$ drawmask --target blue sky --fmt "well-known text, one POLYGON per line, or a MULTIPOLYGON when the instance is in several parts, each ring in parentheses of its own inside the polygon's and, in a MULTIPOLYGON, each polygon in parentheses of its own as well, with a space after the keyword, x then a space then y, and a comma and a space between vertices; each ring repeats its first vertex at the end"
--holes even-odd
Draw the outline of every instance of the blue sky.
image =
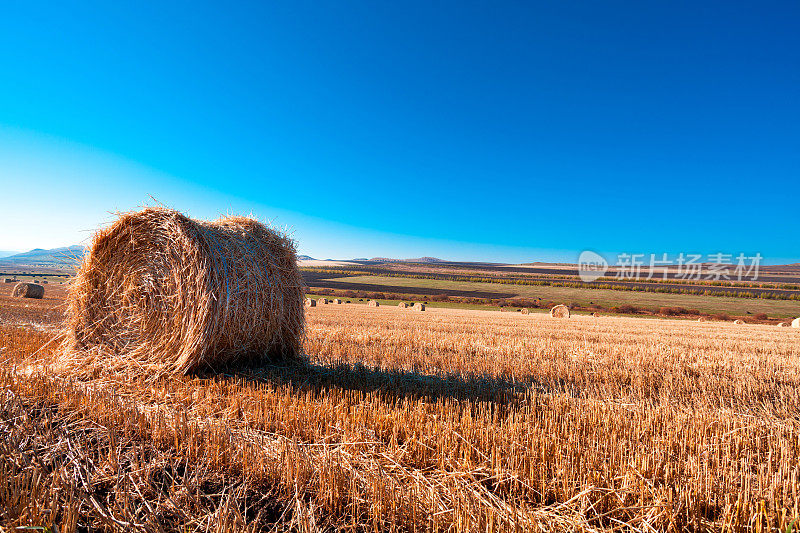
POLYGON ((129 210, 153 198, 195 216, 209 219, 225 212, 250 213, 290 229, 302 252, 318 257, 437 255, 444 258, 505 261, 574 260, 584 248, 607 252, 759 252, 771 262, 800 261, 797 237, 800 161, 800 3, 788 2, 521 2, 517 3, 409 2, 163 3, 121 2, 8 3, 0 20, 0 183, 11 192, 0 197, 0 251, 80 243, 115 210, 129 210))

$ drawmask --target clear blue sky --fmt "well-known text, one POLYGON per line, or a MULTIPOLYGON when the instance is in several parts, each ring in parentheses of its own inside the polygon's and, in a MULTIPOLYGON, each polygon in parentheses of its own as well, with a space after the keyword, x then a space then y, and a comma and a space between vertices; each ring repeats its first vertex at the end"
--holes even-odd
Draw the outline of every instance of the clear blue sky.
POLYGON ((303 252, 318 257, 438 255, 446 258, 507 261, 574 260, 583 248, 607 252, 760 252, 772 262, 800 261, 797 233, 800 220, 800 12, 799 2, 307 2, 4 2, 0 19, 0 130, 0 251, 79 243, 114 210, 127 210, 147 202, 148 195, 197 217, 213 217, 224 211, 251 213, 291 229, 303 252))

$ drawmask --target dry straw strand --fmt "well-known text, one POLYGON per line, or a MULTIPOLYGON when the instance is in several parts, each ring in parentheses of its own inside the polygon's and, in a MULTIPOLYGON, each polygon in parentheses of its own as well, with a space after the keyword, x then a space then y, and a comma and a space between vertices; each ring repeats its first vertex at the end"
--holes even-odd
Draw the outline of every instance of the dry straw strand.
POLYGON ((149 206, 141 211, 123 214, 109 227, 97 232, 69 290, 61 364, 89 372, 105 369, 116 371, 141 371, 152 374, 167 372, 186 373, 242 361, 263 362, 281 358, 295 358, 300 354, 304 328, 304 285, 297 267, 295 245, 291 239, 251 218, 224 217, 212 222, 193 220, 174 210, 149 206))

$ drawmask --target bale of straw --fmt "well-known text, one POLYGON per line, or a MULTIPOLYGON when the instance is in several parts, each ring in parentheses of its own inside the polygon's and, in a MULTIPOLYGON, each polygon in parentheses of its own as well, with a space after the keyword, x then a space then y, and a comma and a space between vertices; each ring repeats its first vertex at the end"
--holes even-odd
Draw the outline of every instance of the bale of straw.
POLYGON ((5 278, 4 281, 4 283, 11 283, 15 282, 15 280, 11 278, 5 278))
POLYGON ((570 318, 570 313, 569 309, 566 305, 560 304, 553 307, 550 311, 550 316, 558 318, 570 318))
POLYGON ((24 282, 20 282, 13 288, 12 295, 13 297, 22 298, 42 299, 44 295, 44 287, 37 284, 24 282))
POLYGON ((742 325, 746 323, 740 319, 736 319, 734 322, 734 324, 738 325, 742 325))
POLYGON ((48 281, 47 280, 43 280, 42 279, 41 284, 48 284, 48 281))
POLYGON ((141 372, 146 374, 183 373, 243 362, 258 363, 299 357, 304 330, 304 285, 297 266, 295 246, 292 240, 252 219, 243 217, 224 217, 212 222, 193 220, 176 211, 163 208, 146 208, 142 211, 123 214, 111 226, 96 233, 68 293, 67 314, 60 364, 77 372, 92 373, 99 371, 141 372))
POLYGON ((591 316, 596 318, 597 317, 599 316, 597 312, 593 312, 592 311, 591 316))
POLYGON ((787 327, 790 325, 785 322, 782 322, 777 324, 777 327, 787 327))
POLYGON ((399 308, 403 308, 404 309, 408 307, 408 304, 404 302, 399 302, 398 305, 399 308))
POLYGON ((368 306, 373 307, 379 307, 379 302, 375 300, 369 300, 367 304, 368 306))
POLYGON ((342 300, 340 299, 334 299, 333 302, 333 304, 342 304, 342 300))
POLYGON ((524 315, 528 315, 530 312, 528 308, 521 308, 520 311, 520 313, 524 315))
POLYGON ((794 328, 800 328, 800 317, 799 317, 797 318, 796 318, 792 321, 791 326, 794 328))
POLYGON ((413 307, 413 310, 416 311, 425 311, 425 305, 422 303, 415 303, 413 307))
POLYGON ((696 320, 699 322, 705 322, 706 320, 706 318, 704 317, 700 317, 696 320))
POLYGON ((316 300, 310 298, 306 298, 305 301, 305 306, 308 307, 315 307, 316 305, 316 300))
POLYGON ((318 301, 319 304, 328 304, 328 302, 327 298, 320 298, 318 301))

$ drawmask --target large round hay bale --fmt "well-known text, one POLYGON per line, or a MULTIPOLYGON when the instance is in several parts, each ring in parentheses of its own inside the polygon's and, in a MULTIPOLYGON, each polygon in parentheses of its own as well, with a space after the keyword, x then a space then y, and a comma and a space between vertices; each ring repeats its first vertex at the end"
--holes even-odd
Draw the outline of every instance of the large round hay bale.
POLYGON ((528 308, 521 308, 520 311, 520 313, 524 315, 528 315, 530 312, 528 308))
POLYGON ((403 308, 404 309, 408 307, 408 304, 404 302, 399 302, 398 305, 399 308, 403 308))
POLYGON ((425 311, 425 305, 421 303, 415 303, 413 306, 413 310, 416 311, 425 311))
POLYGON ((316 305, 316 300, 310 298, 306 298, 305 301, 305 306, 308 307, 315 307, 316 305))
POLYGON ((369 300, 367 304, 368 306, 373 307, 379 307, 379 302, 375 300, 369 300))
POLYGON ((176 211, 163 208, 147 208, 142 211, 124 214, 112 225, 96 234, 69 290, 67 302, 68 317, 61 363, 90 372, 92 366, 113 371, 135 371, 148 373, 187 372, 241 362, 256 363, 299 356, 304 332, 304 285, 297 266, 293 240, 252 219, 243 217, 224 217, 214 222, 193 220, 176 211))
POLYGON ((12 297, 40 299, 44 297, 44 287, 38 284, 24 282, 20 282, 13 288, 12 297))
POLYGON ((736 319, 734 322, 734 324, 738 325, 742 325, 746 323, 744 321, 740 319, 736 319))
POLYGON ((793 328, 800 328, 800 317, 798 317, 793 320, 791 324, 793 328))
POLYGON ((570 313, 569 309, 566 305, 560 304, 551 308, 550 313, 550 317, 563 318, 570 318, 570 313))

